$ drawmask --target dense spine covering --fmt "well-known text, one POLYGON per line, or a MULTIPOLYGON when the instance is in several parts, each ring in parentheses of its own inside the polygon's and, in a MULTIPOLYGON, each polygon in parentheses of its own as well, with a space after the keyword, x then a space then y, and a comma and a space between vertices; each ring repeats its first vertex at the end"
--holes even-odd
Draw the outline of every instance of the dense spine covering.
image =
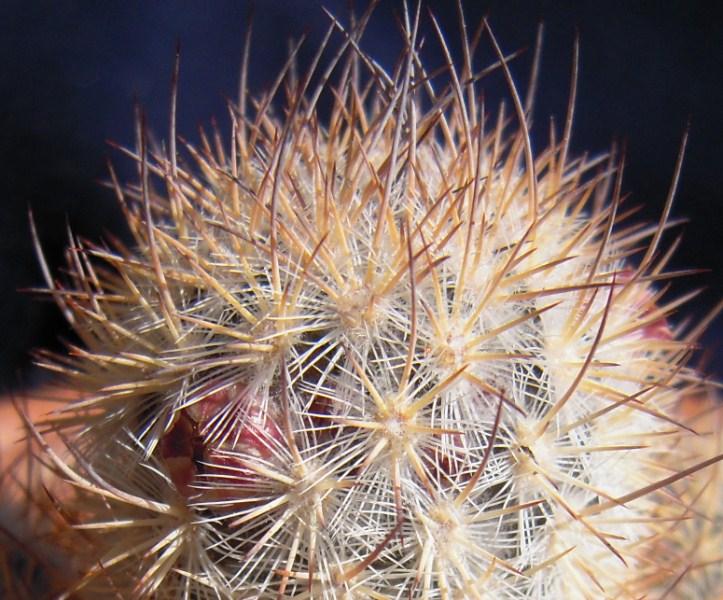
POLYGON ((568 157, 569 130, 533 158, 527 127, 528 111, 511 86, 515 111, 488 116, 481 103, 480 75, 499 68, 511 82, 507 64, 485 23, 466 43, 461 68, 453 65, 441 31, 437 40, 449 66, 442 75, 427 73, 418 53, 418 11, 403 15, 406 49, 394 73, 385 73, 358 47, 368 13, 348 32, 317 89, 287 68, 269 94, 249 108, 245 99, 234 109, 231 143, 206 138, 179 163, 173 137, 168 151, 153 149, 139 119, 138 186, 115 186, 136 244, 132 248, 84 244, 73 238, 67 281, 50 288, 83 342, 65 356, 50 357, 46 364, 83 396, 32 429, 48 464, 72 489, 47 484, 66 521, 73 525, 76 581, 67 585, 66 598, 207 598, 639 598, 652 592, 678 594, 691 573, 721 574, 716 560, 680 571, 687 537, 699 541, 720 525, 720 514, 693 506, 707 494, 720 498, 702 469, 720 460, 720 452, 684 424, 677 407, 707 391, 700 376, 685 365, 703 326, 683 331, 668 316, 684 300, 666 301, 656 282, 666 280, 669 253, 658 248, 666 217, 656 226, 629 225, 620 195, 620 173, 611 160, 568 157), (492 41, 491 65, 477 72, 471 63, 485 35, 492 41), (320 94, 333 95, 333 109, 323 124, 316 112, 320 94), (63 450, 44 441, 48 432, 61 435, 63 450))

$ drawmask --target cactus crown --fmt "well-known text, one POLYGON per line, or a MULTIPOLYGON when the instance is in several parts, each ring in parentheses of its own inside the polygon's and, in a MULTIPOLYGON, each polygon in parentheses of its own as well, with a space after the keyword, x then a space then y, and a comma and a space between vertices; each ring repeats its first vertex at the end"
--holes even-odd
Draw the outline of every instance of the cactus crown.
POLYGON ((665 277, 668 254, 658 248, 665 219, 656 227, 621 225, 620 174, 612 160, 568 157, 569 128, 534 158, 527 128, 528 110, 511 86, 515 111, 491 118, 482 108, 480 80, 487 71, 500 70, 511 81, 506 60, 485 23, 466 43, 461 65, 454 66, 441 30, 436 41, 448 64, 443 74, 427 72, 419 56, 419 11, 403 14, 405 51, 394 72, 385 72, 358 46, 369 12, 356 21, 315 88, 311 73, 296 79, 290 62, 271 91, 250 107, 244 98, 234 109, 231 142, 209 137, 177 157, 174 131, 167 151, 152 148, 140 120, 138 150, 126 152, 139 163, 139 185, 115 187, 135 241, 133 248, 86 244, 73 238, 68 281, 50 288, 83 342, 46 363, 83 395, 36 429, 63 434, 65 452, 43 446, 54 469, 75 488, 56 495, 86 540, 68 596, 147 598, 633 598, 675 580, 679 552, 655 553, 690 508, 670 487, 716 458, 687 455, 685 465, 670 450, 692 433, 673 416, 677 402, 700 391, 701 379, 684 365, 700 329, 681 332, 667 318, 679 302, 665 300, 654 284, 665 277), (319 119, 316 105, 322 93, 334 99, 328 119, 319 119), (484 38, 491 40, 487 66, 472 63, 484 38))

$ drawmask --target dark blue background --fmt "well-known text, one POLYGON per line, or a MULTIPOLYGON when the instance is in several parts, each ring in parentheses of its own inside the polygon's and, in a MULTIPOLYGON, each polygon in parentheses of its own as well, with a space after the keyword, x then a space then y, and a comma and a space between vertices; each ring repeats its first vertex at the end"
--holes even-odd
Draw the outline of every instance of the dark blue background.
MULTIPOLYGON (((106 231, 123 236, 125 229, 111 193, 97 182, 107 178, 106 159, 109 155, 125 179, 133 179, 133 167, 105 142, 133 145, 133 99, 146 108, 151 131, 166 139, 172 62, 177 39, 181 41, 181 72, 178 107, 178 133, 195 142, 197 123, 208 125, 215 115, 226 132, 226 97, 235 97, 249 2, 234 0, 199 1, 127 0, 123 2, 3 0, 0 4, 0 258, 2 336, 0 346, 0 384, 10 388, 39 381, 27 355, 33 347, 61 348, 57 339, 70 335, 52 303, 16 290, 42 284, 32 247, 26 210, 32 206, 47 255, 58 269, 66 241, 66 222, 81 236, 99 240, 106 231)), ((470 27, 486 13, 505 52, 533 46, 538 23, 545 22, 545 39, 533 134, 538 150, 547 142, 548 116, 555 116, 560 127, 566 110, 575 27, 579 28, 581 43, 579 89, 572 152, 606 152, 613 138, 628 142, 624 188, 644 210, 640 218, 655 220, 664 203, 686 121, 691 117, 691 135, 674 213, 690 217, 690 222, 675 231, 686 233, 673 267, 713 270, 674 283, 674 295, 706 286, 705 293, 679 312, 679 317, 701 317, 723 297, 721 243, 723 224, 723 19, 701 2, 464 1, 470 27)), ((317 0, 257 0, 249 87, 259 93, 271 84, 285 58, 289 40, 308 30, 309 38, 300 56, 300 64, 308 63, 329 22, 317 0)), ((402 2, 380 2, 362 46, 390 70, 402 45, 394 15, 402 2)), ((428 1, 441 22, 454 49, 459 49, 454 1, 428 1)), ((708 370, 723 376, 721 318, 707 333, 708 370)), ((509 97, 501 78, 491 78, 484 86, 489 106, 509 97)), ((530 51, 511 66, 523 89, 531 56, 530 51)), ((347 0, 326 0, 324 6, 347 21, 347 0)), ((491 62, 491 48, 485 39, 477 66, 491 62)), ((426 59, 433 62, 441 59, 430 42, 426 59)), ((367 4, 357 0, 357 13, 367 4)), ((433 36, 426 18, 426 36, 433 36)))

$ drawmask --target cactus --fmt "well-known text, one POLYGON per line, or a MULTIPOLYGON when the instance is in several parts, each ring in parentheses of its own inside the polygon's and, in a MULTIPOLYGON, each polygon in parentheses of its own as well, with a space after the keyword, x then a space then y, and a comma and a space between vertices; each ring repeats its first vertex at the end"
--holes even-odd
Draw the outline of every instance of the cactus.
POLYGON ((670 202, 657 226, 629 224, 616 160, 568 156, 570 128, 534 157, 527 124, 529 106, 519 98, 503 54, 485 22, 468 42, 461 66, 454 65, 440 29, 437 44, 448 65, 443 74, 427 72, 419 56, 418 11, 402 15, 406 48, 396 70, 387 74, 359 46, 368 12, 349 30, 316 88, 288 65, 269 94, 252 104, 245 97, 233 108, 230 144, 213 137, 177 153, 175 131, 166 148, 153 147, 140 117, 137 149, 125 151, 138 163, 139 183, 125 187, 111 176, 134 240, 134 246, 91 244, 72 237, 66 281, 47 285, 81 340, 64 355, 46 355, 43 362, 80 396, 27 428, 52 476, 43 483, 65 524, 52 534, 59 552, 72 556, 60 595, 65 598, 442 598, 631 598, 678 592, 692 572, 721 573, 716 559, 680 570, 687 547, 720 526, 720 512, 696 508, 696 500, 720 493, 703 477, 722 455, 679 416, 680 403, 708 392, 703 378, 686 363, 706 323, 688 329, 674 324, 670 314, 686 300, 663 296, 670 253, 660 249, 670 202), (480 79, 489 70, 499 70, 509 82, 514 111, 483 112, 480 79), (494 62, 479 70, 471 60, 483 34, 490 41, 494 62), (323 94, 334 99, 329 117, 321 119, 316 105, 323 94))

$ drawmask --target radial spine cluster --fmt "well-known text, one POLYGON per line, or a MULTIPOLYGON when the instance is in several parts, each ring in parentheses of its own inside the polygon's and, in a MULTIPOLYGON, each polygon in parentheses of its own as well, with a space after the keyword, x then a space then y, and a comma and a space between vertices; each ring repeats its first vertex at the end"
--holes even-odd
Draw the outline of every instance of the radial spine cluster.
MULTIPOLYGON (((46 463, 71 486, 45 482, 69 528, 56 542, 75 557, 64 598, 303 599, 641 598, 653 592, 681 598, 686 532, 711 528, 721 514, 696 509, 685 483, 721 458, 714 444, 687 445, 699 433, 684 424, 677 406, 707 391, 687 361, 703 327, 676 328, 669 316, 686 299, 668 300, 661 291, 670 254, 659 244, 665 224, 635 225, 620 195, 621 173, 612 160, 568 157, 570 126, 534 157, 528 132, 530 108, 516 93, 507 62, 485 22, 474 33, 461 26, 465 47, 457 67, 434 19, 443 72, 428 72, 419 54, 419 10, 402 15, 405 50, 394 72, 385 72, 360 47, 369 12, 346 30, 333 19, 329 30, 344 37, 327 66, 298 78, 291 60, 267 95, 233 106, 230 144, 219 133, 178 150, 174 131, 167 148, 153 148, 140 118, 135 158, 140 176, 136 187, 114 183, 135 244, 108 246, 71 240, 68 277, 49 288, 82 341, 65 355, 46 356, 45 363, 81 396, 31 428, 46 463), (485 114, 480 79, 495 70, 509 81, 513 109, 485 114), (330 113, 322 118, 316 109, 320 97, 333 99, 330 113)), ((720 556, 687 570, 720 574, 720 556)))

